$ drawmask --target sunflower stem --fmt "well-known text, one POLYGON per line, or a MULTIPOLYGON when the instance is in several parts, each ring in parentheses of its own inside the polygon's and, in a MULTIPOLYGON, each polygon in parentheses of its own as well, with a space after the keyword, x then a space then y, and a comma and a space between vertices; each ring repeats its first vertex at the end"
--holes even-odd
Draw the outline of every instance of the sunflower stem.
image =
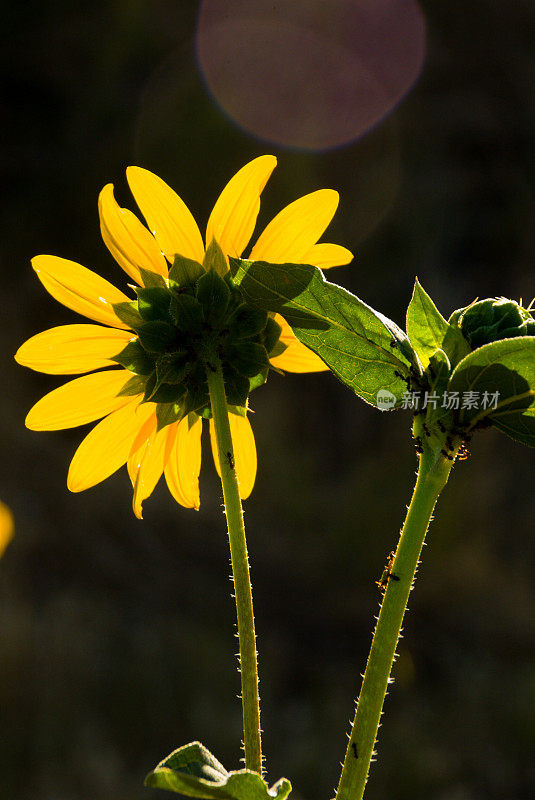
POLYGON ((386 568, 381 581, 386 587, 370 651, 336 796, 336 800, 362 800, 374 749, 385 697, 408 599, 414 580, 422 548, 436 502, 448 479, 453 461, 446 458, 436 449, 425 448, 421 456, 416 484, 401 533, 394 560, 386 568))
POLYGON ((207 377, 218 452, 218 456, 230 547, 237 616, 239 647, 239 668, 241 676, 241 690, 244 737, 245 768, 262 774, 261 738, 256 641, 252 595, 245 531, 228 412, 223 375, 220 360, 212 355, 206 366, 207 377))

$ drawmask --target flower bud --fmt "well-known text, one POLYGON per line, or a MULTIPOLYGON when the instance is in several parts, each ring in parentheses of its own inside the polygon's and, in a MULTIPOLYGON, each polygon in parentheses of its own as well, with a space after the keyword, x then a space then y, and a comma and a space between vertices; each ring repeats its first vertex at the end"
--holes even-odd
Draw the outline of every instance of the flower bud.
POLYGON ((489 298, 474 303, 467 307, 454 312, 450 318, 449 322, 459 328, 472 350, 494 341, 521 336, 535 336, 535 321, 529 312, 516 302, 505 298, 489 298))

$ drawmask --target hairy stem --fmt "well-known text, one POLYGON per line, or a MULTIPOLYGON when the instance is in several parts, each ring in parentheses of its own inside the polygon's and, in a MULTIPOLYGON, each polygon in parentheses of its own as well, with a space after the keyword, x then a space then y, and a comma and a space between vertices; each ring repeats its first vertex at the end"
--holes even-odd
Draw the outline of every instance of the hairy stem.
POLYGON ((436 502, 447 481, 453 462, 436 450, 426 449, 420 459, 417 481, 393 561, 385 570, 382 581, 385 586, 384 596, 370 651, 336 796, 337 800, 360 800, 363 796, 395 653, 405 611, 417 568, 422 547, 436 502))
POLYGON ((213 357, 207 365, 207 374, 211 405, 214 423, 230 548, 237 614, 244 739, 245 767, 262 774, 262 762, 257 657, 252 592, 244 524, 229 420, 223 375, 219 359, 213 357))

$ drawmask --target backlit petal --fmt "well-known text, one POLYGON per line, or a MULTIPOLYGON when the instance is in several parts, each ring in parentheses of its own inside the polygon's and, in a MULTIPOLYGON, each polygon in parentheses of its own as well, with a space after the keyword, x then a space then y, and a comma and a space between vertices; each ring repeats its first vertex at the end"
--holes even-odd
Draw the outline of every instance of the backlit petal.
MULTIPOLYGON (((254 435, 248 418, 229 413, 229 418, 234 454, 236 472, 238 477, 240 497, 245 500, 251 493, 255 482, 257 467, 257 456, 254 435)), ((213 419, 210 419, 210 436, 213 456, 218 474, 221 475, 219 461, 217 453, 217 444, 213 419)))
POLYGON ((168 433, 167 427, 157 432, 157 423, 156 416, 152 415, 144 424, 134 439, 128 458, 127 465, 133 488, 133 506, 134 514, 138 519, 142 519, 142 502, 151 495, 163 472, 167 455, 166 444, 168 433))
POLYGON ((260 236, 250 254, 250 260, 263 260, 275 263, 305 263, 303 258, 322 235, 333 217, 339 202, 338 192, 328 189, 322 189, 300 198, 284 208, 268 225, 260 236))
POLYGON ((14 523, 13 516, 9 508, 4 503, 0 502, 0 557, 2 556, 7 546, 13 537, 14 527, 14 523))
POLYGON ((113 363, 110 359, 121 351, 132 338, 132 332, 89 324, 73 324, 57 326, 33 336, 22 345, 15 355, 16 361, 22 365, 38 371, 50 374, 79 374, 109 366, 113 363))
POLYGON ((127 177, 130 188, 151 232, 165 255, 172 262, 175 254, 179 254, 202 263, 204 255, 204 246, 199 229, 190 211, 178 195, 161 179, 146 169, 131 166, 127 168, 127 177))
POLYGON ((300 373, 324 371, 328 369, 324 362, 311 350, 303 344, 296 338, 288 324, 280 315, 276 314, 275 319, 283 329, 280 337, 280 341, 287 345, 286 350, 280 355, 270 359, 270 362, 276 367, 286 371, 300 373))
POLYGON ((126 302, 132 300, 107 281, 81 265, 63 258, 47 255, 41 255, 32 259, 32 266, 46 289, 54 298, 67 307, 89 318, 101 323, 124 329, 128 329, 126 325, 120 321, 113 311, 112 304, 126 302))
POLYGON ((201 466, 201 445, 202 419, 198 417, 190 428, 187 416, 177 425, 169 426, 169 430, 167 447, 169 455, 165 468, 165 477, 169 490, 177 502, 184 507, 198 510, 200 505, 199 482, 199 477, 201 466))
POLYGON ((207 247, 214 237, 225 254, 239 258, 253 234, 260 206, 260 195, 277 162, 275 156, 265 155, 253 160, 240 169, 227 184, 216 202, 207 224, 206 241, 207 247))
POLYGON ((138 396, 120 409, 112 413, 96 425, 83 440, 76 451, 70 465, 67 481, 67 485, 70 491, 79 492, 98 484, 119 469, 127 460, 134 438, 148 418, 155 413, 155 405, 151 403, 140 404, 140 400, 138 396))
POLYGON ((308 252, 303 255, 302 262, 313 265, 322 269, 326 269, 347 264, 354 258, 353 254, 346 248, 336 244, 324 243, 320 243, 314 245, 308 252))
POLYGON ((94 421, 103 417, 131 402, 131 396, 117 396, 127 381, 132 377, 132 372, 122 369, 94 373, 72 380, 47 394, 31 408, 26 418, 26 426, 32 430, 56 430, 74 427, 94 421))
POLYGON ((139 269, 142 268, 167 277, 168 271, 167 263, 156 241, 139 219, 130 211, 119 206, 114 197, 113 184, 107 184, 101 191, 98 204, 102 237, 112 255, 123 269, 138 285, 142 285, 139 269))

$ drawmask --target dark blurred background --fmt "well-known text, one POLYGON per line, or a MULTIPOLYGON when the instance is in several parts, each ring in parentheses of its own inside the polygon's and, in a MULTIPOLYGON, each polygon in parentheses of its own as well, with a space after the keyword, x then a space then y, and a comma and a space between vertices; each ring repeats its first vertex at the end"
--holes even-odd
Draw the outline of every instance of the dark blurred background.
MULTIPOLYGON (((142 788, 143 776, 169 751, 195 738, 203 741, 230 770, 239 766, 241 727, 228 550, 219 488, 206 444, 199 513, 178 508, 162 483, 146 503, 143 523, 133 518, 127 470, 80 496, 66 490, 67 466, 84 430, 37 434, 24 429, 24 415, 35 401, 62 381, 15 366, 12 355, 25 338, 54 325, 82 320, 47 296, 30 267, 31 256, 48 252, 78 261, 123 287, 126 279, 100 240, 96 199, 103 184, 114 181, 119 202, 134 209, 123 174, 129 163, 160 173, 188 203, 202 227, 221 188, 242 164, 265 151, 276 154, 280 164, 264 192, 259 228, 292 199, 320 187, 339 189, 341 206, 325 238, 352 248, 355 262, 328 275, 402 324, 416 274, 446 316, 478 296, 507 295, 528 302, 535 293, 535 94, 535 6, 528 0, 415 3, 403 0, 268 3, 118 0, 94 3, 47 1, 2 4, 2 331, 1 498, 13 509, 17 532, 0 565, 0 796, 14 800, 141 800, 164 795, 142 788)), ((274 377, 252 398, 259 462, 257 486, 246 508, 260 659, 265 754, 271 783, 284 774, 292 780, 296 799, 332 797, 380 597, 375 582, 397 538, 416 468, 408 413, 381 414, 357 399, 329 374, 274 377)), ((475 437, 471 459, 456 466, 438 509, 413 594, 367 793, 368 800, 524 800, 535 795, 535 622, 534 453, 491 430, 475 437)))

